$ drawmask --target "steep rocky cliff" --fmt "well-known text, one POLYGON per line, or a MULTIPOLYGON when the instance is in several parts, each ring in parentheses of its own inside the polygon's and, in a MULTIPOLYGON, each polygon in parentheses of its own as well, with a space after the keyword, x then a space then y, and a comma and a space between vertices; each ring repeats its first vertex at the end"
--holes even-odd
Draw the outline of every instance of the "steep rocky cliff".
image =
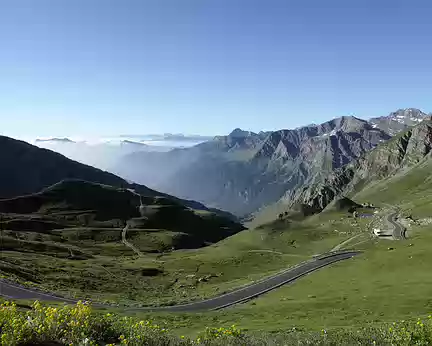
POLYGON ((321 181, 317 180, 312 183, 311 186, 305 187, 293 195, 288 204, 299 203, 304 203, 319 209, 323 209, 337 197, 359 191, 369 184, 402 172, 409 169, 421 161, 430 159, 430 154, 432 147, 432 118, 428 117, 418 125, 382 144, 373 150, 363 155, 358 159, 336 170, 327 177, 321 181))

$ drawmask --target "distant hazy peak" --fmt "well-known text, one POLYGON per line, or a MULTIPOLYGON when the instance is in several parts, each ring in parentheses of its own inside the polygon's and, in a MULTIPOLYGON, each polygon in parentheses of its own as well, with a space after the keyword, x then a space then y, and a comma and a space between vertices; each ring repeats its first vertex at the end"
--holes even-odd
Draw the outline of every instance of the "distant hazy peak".
POLYGON ((120 143, 120 144, 125 145, 134 145, 139 146, 148 147, 148 145, 144 143, 128 140, 122 140, 120 143))
POLYGON ((51 138, 47 139, 36 139, 36 143, 48 142, 65 143, 76 143, 76 142, 68 138, 51 138))

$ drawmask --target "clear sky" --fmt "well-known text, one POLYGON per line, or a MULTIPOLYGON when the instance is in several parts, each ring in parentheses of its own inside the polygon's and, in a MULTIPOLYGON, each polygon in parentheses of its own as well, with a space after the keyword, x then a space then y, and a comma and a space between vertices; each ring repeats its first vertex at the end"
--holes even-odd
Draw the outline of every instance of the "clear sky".
POLYGON ((0 133, 12 136, 36 135, 40 136, 105 135, 171 132, 175 133, 224 134, 236 127, 255 131, 295 127, 343 115, 365 117, 385 115, 398 108, 415 107, 432 112, 432 1, 409 0, 140 0, 0 0, 0 133))

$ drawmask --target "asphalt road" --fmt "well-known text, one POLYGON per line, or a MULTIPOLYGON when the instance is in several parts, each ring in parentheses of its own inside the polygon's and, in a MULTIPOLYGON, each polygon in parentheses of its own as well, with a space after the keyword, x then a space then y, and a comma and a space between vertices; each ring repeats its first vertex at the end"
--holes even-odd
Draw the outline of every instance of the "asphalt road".
MULTIPOLYGON (((294 267, 270 277, 266 278, 217 297, 191 303, 171 306, 159 307, 132 308, 128 310, 155 311, 190 312, 209 310, 216 310, 228 307, 249 300, 281 286, 293 282, 306 275, 330 264, 351 258, 358 254, 358 251, 346 251, 336 253, 323 255, 320 257, 300 264, 294 267)), ((45 293, 32 289, 23 287, 6 281, 0 280, 0 294, 8 299, 21 299, 47 301, 57 301, 69 303, 74 303, 74 300, 67 299, 45 293)), ((92 305, 101 307, 104 305, 96 304, 92 305)))
POLYGON ((392 225, 393 227, 393 237, 395 240, 399 240, 406 239, 405 233, 406 231, 405 227, 400 224, 396 221, 397 212, 395 212, 393 213, 388 215, 387 218, 388 223, 392 225))

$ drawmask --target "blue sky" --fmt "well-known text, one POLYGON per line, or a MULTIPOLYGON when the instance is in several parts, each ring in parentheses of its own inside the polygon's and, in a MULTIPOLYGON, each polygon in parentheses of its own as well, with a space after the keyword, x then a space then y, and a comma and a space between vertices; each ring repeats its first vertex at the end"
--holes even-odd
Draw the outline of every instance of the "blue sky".
POLYGON ((398 108, 415 107, 432 112, 431 82, 432 68, 432 5, 430 1, 344 0, 120 0, 2 0, 0 4, 0 133, 12 136, 36 136, 109 135, 139 133, 172 133, 223 134, 237 127, 256 131, 294 127, 343 115, 366 117, 384 115, 398 108))

